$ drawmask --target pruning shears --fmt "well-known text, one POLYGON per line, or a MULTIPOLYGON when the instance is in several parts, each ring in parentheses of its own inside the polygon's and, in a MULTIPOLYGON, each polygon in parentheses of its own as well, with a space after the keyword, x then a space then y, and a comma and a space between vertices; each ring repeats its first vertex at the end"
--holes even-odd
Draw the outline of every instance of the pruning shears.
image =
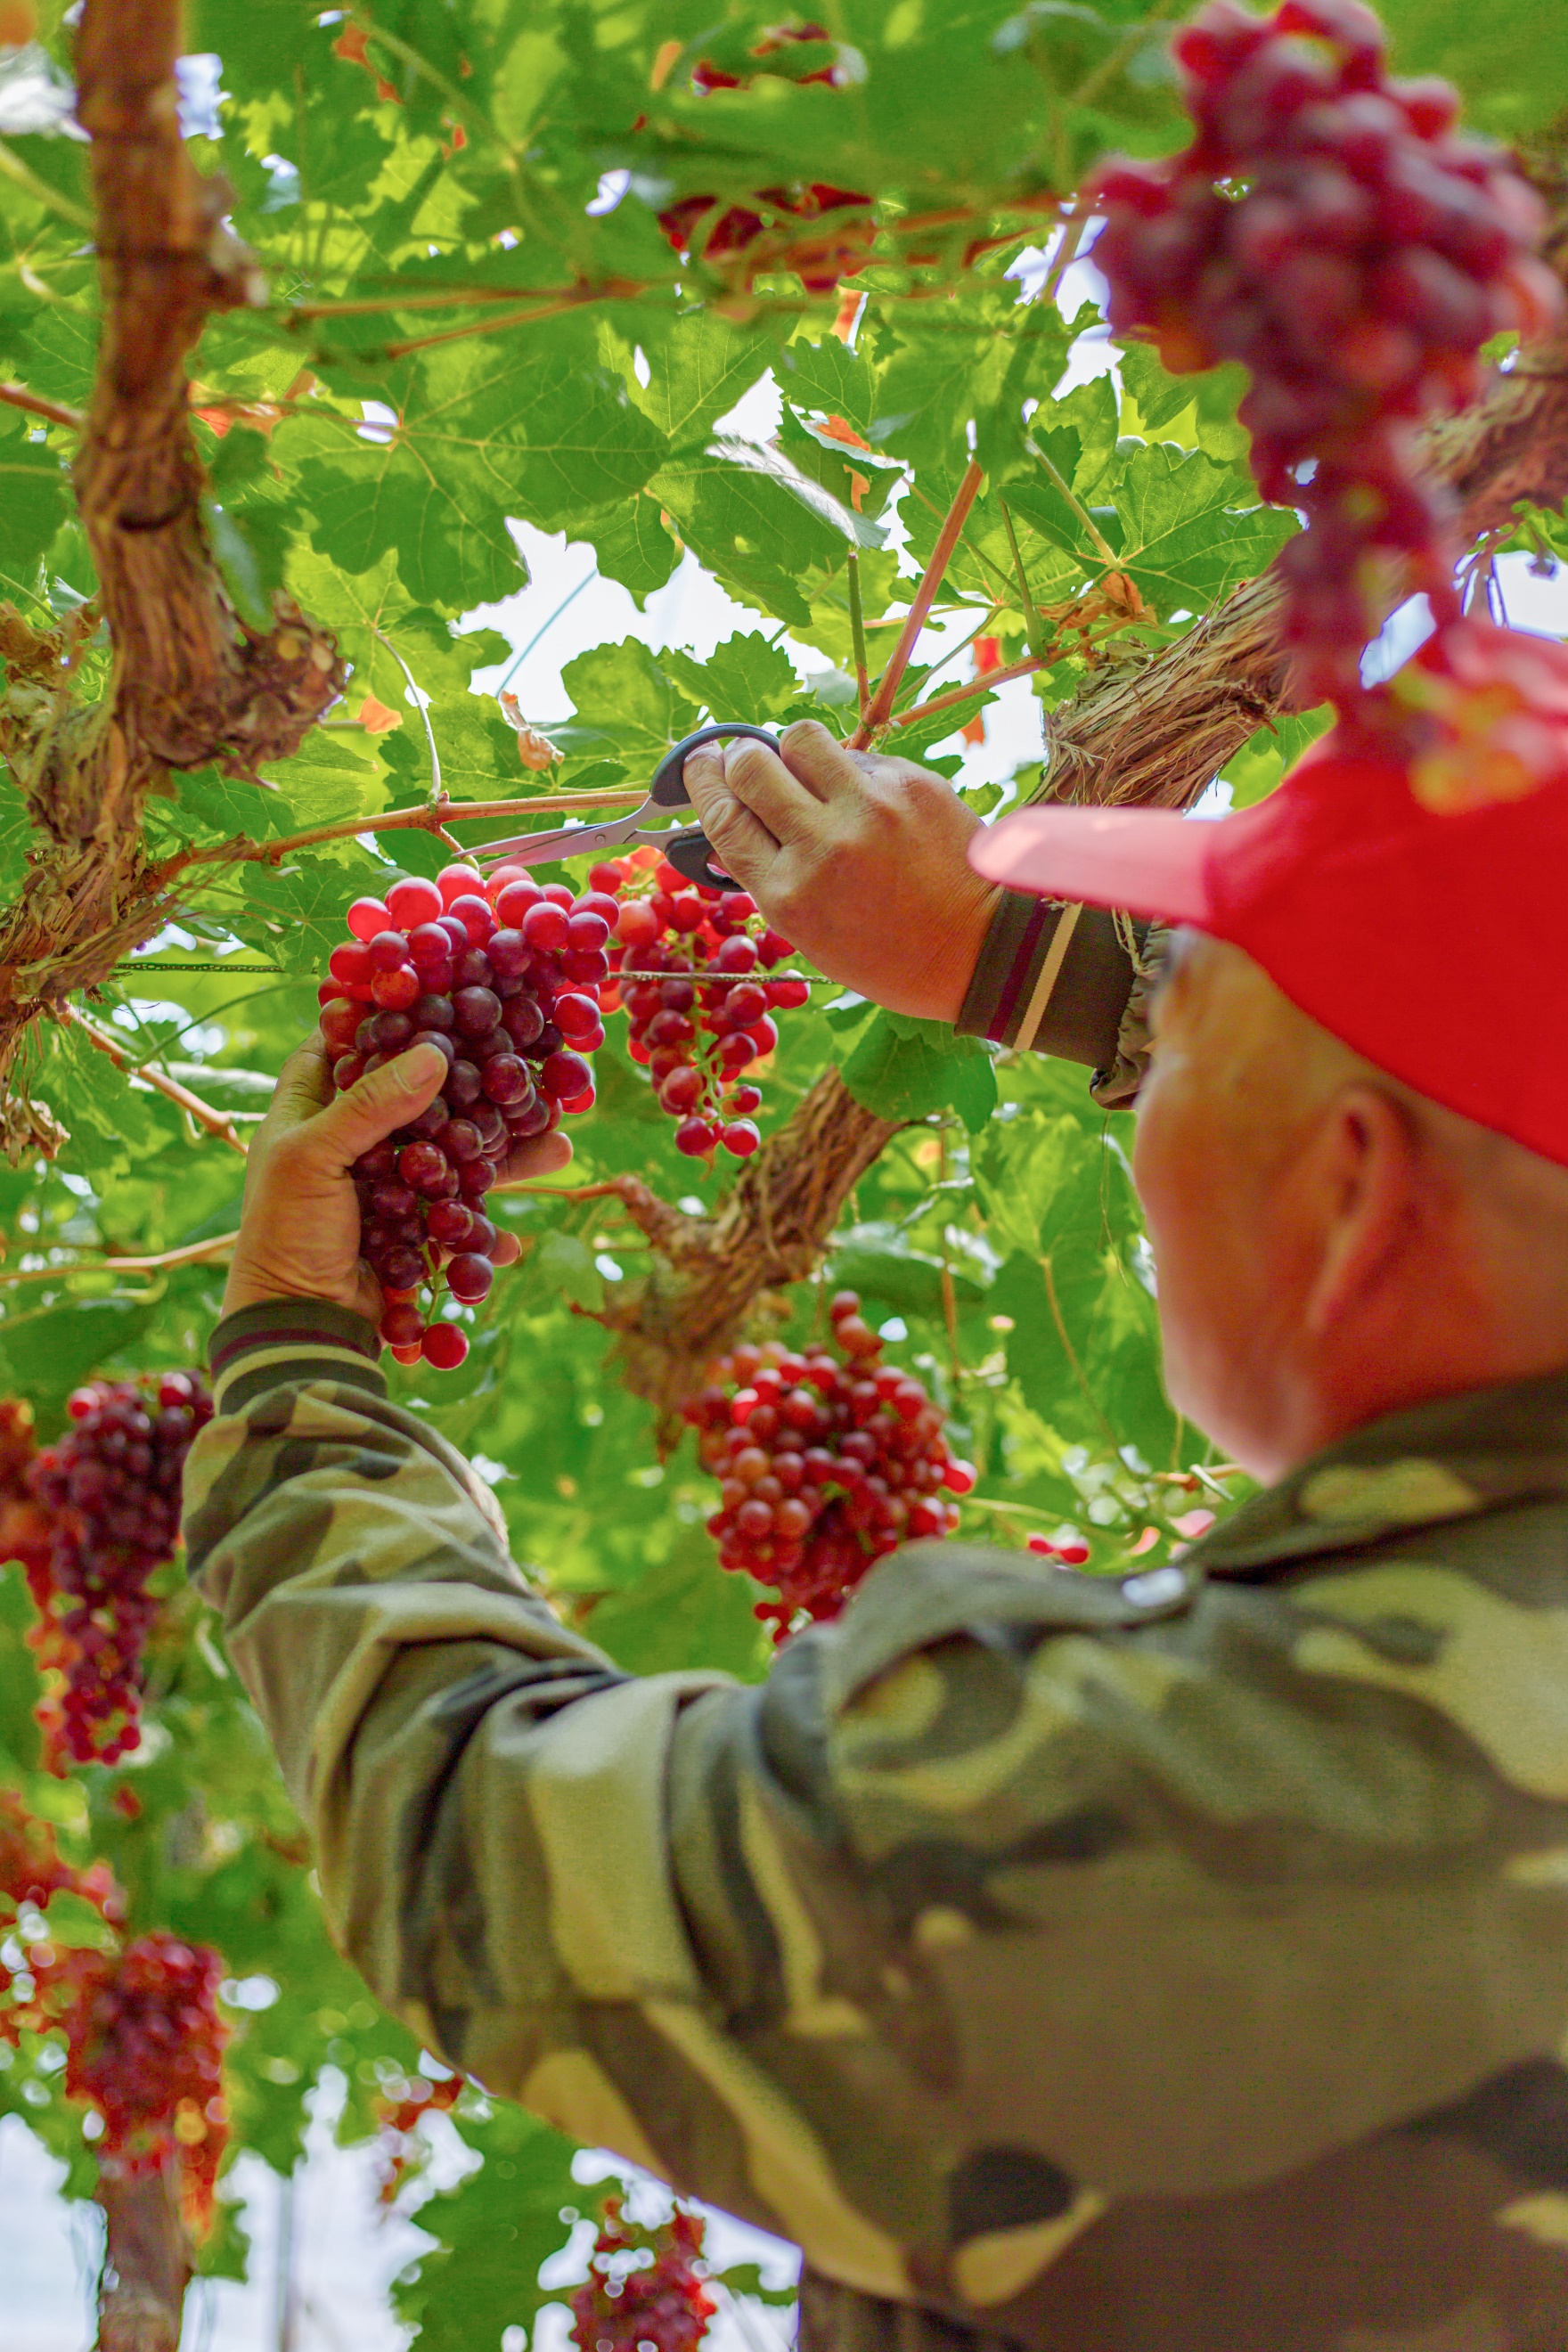
POLYGON ((502 857, 525 866, 563 858, 604 855, 618 848, 647 845, 658 848, 675 869, 691 881, 721 887, 731 878, 711 861, 711 846, 700 825, 668 830, 647 822, 690 804, 683 771, 687 755, 699 745, 727 739, 752 738, 777 751, 777 738, 764 728, 740 722, 721 722, 703 727, 677 742, 660 761, 652 777, 646 800, 636 808, 603 822, 574 824, 546 833, 531 833, 483 843, 468 854, 485 860, 502 857))

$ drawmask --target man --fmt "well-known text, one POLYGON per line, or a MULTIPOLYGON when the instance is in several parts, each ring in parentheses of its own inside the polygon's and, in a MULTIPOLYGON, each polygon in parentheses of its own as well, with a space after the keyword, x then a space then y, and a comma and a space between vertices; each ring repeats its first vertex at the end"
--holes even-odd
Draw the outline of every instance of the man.
MULTIPOLYGON (((296 1055, 252 1151, 245 1222, 213 1354, 219 1409, 187 1470, 189 1552, 315 1836, 329 1922, 375 1991, 446 2058, 562 2125, 801 2243, 805 2343, 853 2351, 1015 2343, 1039 2352, 1562 2352, 1568 2344, 1568 1120, 1552 907, 1568 848, 1568 781, 1443 820, 1373 761, 1308 764, 1260 810, 1200 827, 1162 813, 1041 809, 982 834, 945 785, 900 761, 847 755, 814 726, 693 763, 692 793, 722 860, 825 970, 897 1008, 1048 1043, 1053 1021, 1116 1041, 1115 927, 1075 913, 1080 902, 1188 921, 1158 995, 1135 1162, 1155 1248, 1173 1401, 1273 1486, 1174 1566, 1114 1583, 965 1546, 912 1546, 879 1567, 839 1622, 796 1638, 759 1689, 697 1672, 632 1679, 553 1620, 510 1563, 493 1504, 454 1452, 384 1399, 346 1165, 435 1093, 442 1067, 414 1051, 322 1110, 321 1055, 296 1055)), ((547 1137, 513 1172, 561 1165, 566 1147, 547 1137)))

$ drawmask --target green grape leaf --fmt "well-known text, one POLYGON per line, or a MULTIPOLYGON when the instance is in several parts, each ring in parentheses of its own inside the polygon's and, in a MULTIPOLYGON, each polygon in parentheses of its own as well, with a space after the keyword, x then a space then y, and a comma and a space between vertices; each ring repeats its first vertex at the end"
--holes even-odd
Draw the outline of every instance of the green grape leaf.
POLYGON ((552 736, 563 749, 615 752, 635 765, 655 765, 670 745, 695 724, 695 706, 672 686, 670 677, 640 640, 629 637, 614 646, 599 646, 573 659, 562 671, 563 681, 578 714, 576 722, 552 728, 552 736))
POLYGON ((889 1119, 918 1119, 947 1108, 953 1108, 972 1134, 984 1129, 997 1100, 992 1060, 981 1040, 956 1034, 943 1024, 880 1013, 843 1065, 841 1074, 850 1093, 867 1108, 889 1119))
POLYGON ((1279 509, 1238 503, 1251 489, 1232 470, 1196 452, 1184 456, 1167 444, 1134 444, 1102 486, 1113 496, 1121 530, 1121 563, 1142 594, 1163 618, 1180 609, 1205 611, 1241 581, 1261 572, 1299 527, 1295 516, 1279 509))
POLYGON ((588 517, 572 527, 572 535, 586 537, 595 544, 600 574, 626 585, 640 606, 647 595, 667 583, 679 561, 681 549, 663 520, 658 499, 645 492, 588 517))
POLYGON ((704 440, 718 422, 763 374, 772 353, 770 339, 746 331, 703 311, 675 320, 667 332, 649 342, 647 385, 634 381, 628 388, 633 402, 671 446, 683 448, 704 440))
POLYGON ((69 477, 60 455, 29 429, 29 420, 13 409, 0 408, 0 568, 14 583, 27 583, 67 516, 69 499, 69 477))
POLYGON ((799 700, 801 690, 791 661, 781 646, 754 630, 735 635, 720 644, 704 662, 670 647, 658 656, 660 667, 716 719, 763 720, 779 717, 799 700))

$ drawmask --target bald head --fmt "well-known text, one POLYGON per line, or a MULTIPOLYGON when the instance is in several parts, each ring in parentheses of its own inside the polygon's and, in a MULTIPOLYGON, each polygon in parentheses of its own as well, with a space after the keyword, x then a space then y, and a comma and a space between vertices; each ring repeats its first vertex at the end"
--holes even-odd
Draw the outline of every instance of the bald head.
POLYGON ((1184 933, 1156 1005, 1154 1065, 1141 1102, 1135 1167, 1157 1257, 1168 1384, 1174 1402, 1229 1452, 1268 1478, 1377 1414, 1434 1397, 1568 1365, 1568 1171, 1433 1103, 1373 1067, 1297 1010, 1240 950, 1184 933))

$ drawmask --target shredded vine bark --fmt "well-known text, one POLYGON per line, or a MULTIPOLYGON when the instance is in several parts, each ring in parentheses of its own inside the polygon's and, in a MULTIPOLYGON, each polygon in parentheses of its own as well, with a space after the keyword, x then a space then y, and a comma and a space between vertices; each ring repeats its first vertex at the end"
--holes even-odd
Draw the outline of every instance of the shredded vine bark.
POLYGON ((205 480, 190 423, 185 362, 210 312, 266 300, 266 286, 251 256, 221 224, 227 191, 195 172, 180 133, 174 67, 180 46, 178 0, 87 0, 78 38, 79 119, 89 133, 105 313, 95 383, 74 472, 78 501, 98 576, 112 651, 110 687, 101 702, 83 705, 73 689, 85 631, 81 615, 50 632, 33 632, 9 606, 0 612, 0 646, 9 674, 0 699, 0 746, 38 831, 22 895, 0 920, 0 1078, 8 1075, 26 1025, 61 996, 100 982, 128 950, 153 932, 173 906, 149 870, 141 837, 143 805, 168 771, 216 763, 238 774, 291 752, 344 683, 333 637, 280 600, 271 632, 255 631, 234 610, 211 551, 199 506, 205 480))
POLYGON ((619 1336, 627 1385, 654 1403, 667 1421, 702 1377, 704 1367, 744 1321, 763 1293, 805 1278, 816 1269, 848 1194, 900 1128, 857 1103, 836 1069, 826 1070, 791 1116, 744 1167, 731 1192, 710 1218, 689 1218, 668 1207, 637 1178, 618 1179, 613 1189, 667 1265, 625 1300, 605 1307, 601 1319, 619 1336))

